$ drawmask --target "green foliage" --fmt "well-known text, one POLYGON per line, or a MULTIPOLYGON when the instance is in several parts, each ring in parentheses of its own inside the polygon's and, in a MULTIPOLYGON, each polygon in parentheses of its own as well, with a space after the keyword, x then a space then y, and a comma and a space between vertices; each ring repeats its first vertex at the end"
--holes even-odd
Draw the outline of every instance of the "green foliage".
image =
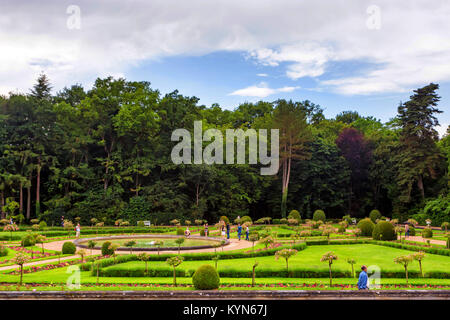
POLYGON ((315 221, 319 221, 319 220, 323 222, 326 220, 326 216, 324 211, 322 210, 316 210, 313 215, 313 220, 315 221))
POLYGON ((377 223, 375 222, 382 217, 380 212, 377 210, 375 209, 370 212, 369 217, 372 221, 373 223, 377 223))
POLYGON ((184 235, 184 229, 182 228, 177 228, 176 233, 178 235, 184 235))
POLYGON ((395 240, 397 239, 397 235, 394 229, 394 227, 391 223, 386 221, 380 220, 375 226, 373 230, 372 236, 374 240, 385 240, 383 241, 395 240))
POLYGON ((301 222, 301 217, 300 213, 296 210, 293 210, 289 213, 288 218, 289 219, 296 219, 300 224, 301 222))
POLYGON ((6 256, 8 254, 8 250, 4 245, 0 245, 0 257, 6 256))
POLYGON ((106 241, 102 244, 101 251, 103 256, 109 256, 113 254, 114 252, 111 247, 112 243, 110 241, 106 241))
POLYGON ((427 227, 423 229, 422 233, 422 237, 425 238, 431 238, 433 237, 433 233, 431 228, 427 227))
POLYGON ((195 272, 192 278, 193 284, 196 290, 211 290, 218 289, 220 284, 220 280, 219 275, 217 271, 213 266, 209 265, 201 265, 195 272))
POLYGON ((21 246, 24 247, 34 246, 36 244, 35 237, 32 235, 26 235, 22 238, 21 242, 21 246))
POLYGON ((230 221, 227 216, 221 216, 219 221, 223 221, 227 224, 231 223, 230 222, 230 221))
POLYGON ((40 223, 39 221, 39 226, 40 230, 45 230, 47 227, 47 223, 45 221, 41 221, 40 223))
POLYGON ((361 236, 372 236, 372 235, 375 225, 371 220, 370 218, 365 218, 367 219, 363 219, 358 222, 357 227, 358 228, 361 230, 361 236))
POLYGON ((76 250, 76 247, 74 243, 70 242, 64 242, 63 246, 62 247, 62 254, 75 254, 76 250))

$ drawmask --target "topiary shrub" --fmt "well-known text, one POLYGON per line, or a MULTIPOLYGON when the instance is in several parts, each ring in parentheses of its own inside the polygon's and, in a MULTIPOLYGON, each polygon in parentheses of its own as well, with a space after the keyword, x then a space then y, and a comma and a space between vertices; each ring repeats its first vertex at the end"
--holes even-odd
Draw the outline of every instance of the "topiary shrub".
POLYGON ((33 235, 25 235, 21 240, 21 246, 24 247, 34 246, 36 242, 35 239, 33 235))
POLYGON ((318 220, 324 221, 326 220, 326 216, 324 211, 322 210, 316 210, 313 215, 313 220, 316 221, 320 221, 318 220))
POLYGON ((410 226, 409 229, 409 235, 411 236, 415 236, 416 234, 416 229, 412 226, 410 226))
POLYGON ((145 225, 144 221, 138 221, 137 224, 138 227, 145 227, 145 225))
POLYGON ((341 224, 338 228, 338 231, 336 232, 340 233, 344 233, 346 230, 346 228, 342 225, 341 224))
POLYGON ((65 242, 63 245, 62 250, 62 254, 75 254, 76 250, 76 246, 71 242, 65 242))
POLYGON ((109 241, 105 241, 102 245, 101 251, 103 256, 109 256, 113 254, 114 252, 115 251, 110 248, 111 244, 111 242, 109 241))
POLYGON ((273 219, 272 221, 274 225, 279 224, 280 224, 280 219, 273 219))
POLYGON ((40 231, 41 230, 45 230, 47 227, 47 223, 45 221, 41 221, 39 224, 40 231))
POLYGON ((425 238, 432 238, 433 234, 432 229, 428 227, 426 228, 424 228, 422 232, 422 237, 425 238))
POLYGON ((358 228, 361 230, 361 236, 372 236, 372 235, 375 225, 371 220, 370 218, 365 218, 367 219, 363 219, 358 222, 357 227, 358 228))
POLYGON ((227 218, 229 217, 223 216, 221 216, 219 221, 223 221, 227 224, 231 223, 229 222, 231 221, 227 218))
POLYGON ((184 235, 184 229, 182 228, 177 228, 176 234, 179 235, 184 235))
POLYGON ((252 219, 248 216, 244 216, 240 219, 240 223, 243 224, 246 222, 248 222, 252 223, 252 219))
POLYGON ((370 212, 369 217, 373 223, 376 223, 377 220, 381 218, 381 213, 377 210, 375 209, 370 212))
POLYGON ((192 278, 195 289, 200 290, 213 290, 219 288, 220 280, 217 270, 213 266, 209 265, 202 265, 197 269, 192 278))
POLYGON ((341 218, 348 223, 348 225, 352 224, 352 219, 350 215, 345 215, 341 218))
POLYGON ((8 250, 5 246, 1 245, 0 246, 0 257, 6 256, 8 254, 8 250))
POLYGON ((300 224, 301 222, 301 217, 300 213, 296 210, 292 210, 289 214, 288 216, 288 220, 291 219, 296 219, 300 224))
POLYGON ((394 226, 389 222, 381 220, 375 225, 375 226, 373 230, 372 236, 374 240, 382 240, 386 241, 391 240, 396 240, 397 236, 395 232, 394 226))
MULTIPOLYGON (((200 236, 205 236, 205 231, 203 227, 201 230, 200 228, 200 236)), ((210 234, 209 228, 206 236, 209 236, 210 234)))
POLYGON ((288 220, 286 218, 282 218, 281 220, 280 218, 280 224, 288 224, 288 220))

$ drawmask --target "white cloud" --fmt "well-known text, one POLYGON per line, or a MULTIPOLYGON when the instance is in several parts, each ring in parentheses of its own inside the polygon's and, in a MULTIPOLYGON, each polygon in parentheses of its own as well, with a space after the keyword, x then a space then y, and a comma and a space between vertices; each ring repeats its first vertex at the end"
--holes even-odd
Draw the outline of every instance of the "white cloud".
POLYGON ((186 1, 172 0, 132 1, 110 0, 106 2, 86 0, 76 1, 81 9, 81 30, 69 30, 66 26, 68 4, 58 0, 29 1, 18 4, 17 0, 2 0, 0 4, 0 74, 7 75, 0 78, 0 93, 10 90, 28 90, 41 70, 48 73, 53 83, 62 86, 80 82, 89 85, 98 75, 125 74, 129 68, 137 66, 143 61, 179 55, 202 55, 219 51, 231 51, 246 52, 257 63, 282 69, 286 76, 294 80, 306 77, 318 78, 319 88, 346 94, 369 94, 388 91, 402 92, 430 82, 450 81, 450 1, 443 0, 376 1, 381 10, 381 30, 369 30, 366 26, 367 14, 366 9, 373 4, 373 0, 342 0, 328 1, 325 5, 318 1, 266 0, 220 0, 212 1, 194 0, 186 1), (362 72, 351 74, 346 69, 336 73, 331 68, 335 63, 350 62, 368 62, 373 66, 362 72))
POLYGON ((262 77, 268 77, 268 74, 264 73, 258 73, 257 76, 262 77))
POLYGON ((266 83, 261 83, 258 85, 251 86, 241 89, 237 90, 229 94, 230 95, 240 96, 247 97, 251 97, 264 98, 268 96, 280 93, 284 93, 291 92, 295 90, 301 88, 297 86, 295 87, 290 87, 288 86, 280 88, 275 89, 271 88, 268 87, 266 83))

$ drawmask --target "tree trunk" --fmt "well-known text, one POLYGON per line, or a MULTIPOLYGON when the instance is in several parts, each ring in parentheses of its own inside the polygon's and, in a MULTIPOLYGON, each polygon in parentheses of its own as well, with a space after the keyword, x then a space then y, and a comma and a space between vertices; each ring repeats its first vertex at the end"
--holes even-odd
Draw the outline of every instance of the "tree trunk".
POLYGON ((420 175, 418 176, 417 185, 420 191, 422 199, 426 198, 425 197, 424 190, 423 180, 422 175, 420 175))
POLYGON ((23 214, 23 184, 24 183, 20 182, 19 191, 19 213, 22 214, 23 214))
POLYGON ((36 195, 36 217, 38 218, 40 214, 40 184, 41 166, 41 160, 39 156, 38 160, 37 171, 37 176, 36 195))
POLYGON ((31 186, 28 186, 27 189, 27 205, 26 216, 28 220, 31 218, 31 186))
POLYGON ((4 219, 5 217, 4 206, 5 204, 4 191, 1 191, 0 196, 1 213, 1 218, 4 219))
POLYGON ((176 287, 177 286, 176 281, 176 272, 174 267, 173 269, 173 274, 174 286, 176 287))
POLYGON ((405 266, 406 279, 406 283, 408 286, 408 271, 406 266, 405 266))
POLYGON ((330 288, 332 285, 332 275, 331 268, 331 264, 329 264, 329 269, 330 283, 330 288))

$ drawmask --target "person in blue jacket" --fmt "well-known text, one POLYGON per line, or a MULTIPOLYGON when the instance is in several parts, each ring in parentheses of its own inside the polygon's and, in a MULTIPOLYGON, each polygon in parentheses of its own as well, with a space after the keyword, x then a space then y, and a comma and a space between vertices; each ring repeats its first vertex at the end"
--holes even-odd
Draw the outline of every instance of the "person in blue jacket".
POLYGON ((227 239, 230 239, 230 225, 228 222, 226 226, 227 239))
POLYGON ((368 281, 367 268, 364 264, 361 268, 361 273, 360 273, 357 285, 358 286, 358 290, 368 290, 368 286, 367 285, 368 281))
POLYGON ((239 223, 238 225, 237 231, 239 242, 241 238, 242 228, 242 227, 239 223))
POLYGON ((246 239, 245 240, 249 241, 249 227, 247 224, 246 229, 246 239))

